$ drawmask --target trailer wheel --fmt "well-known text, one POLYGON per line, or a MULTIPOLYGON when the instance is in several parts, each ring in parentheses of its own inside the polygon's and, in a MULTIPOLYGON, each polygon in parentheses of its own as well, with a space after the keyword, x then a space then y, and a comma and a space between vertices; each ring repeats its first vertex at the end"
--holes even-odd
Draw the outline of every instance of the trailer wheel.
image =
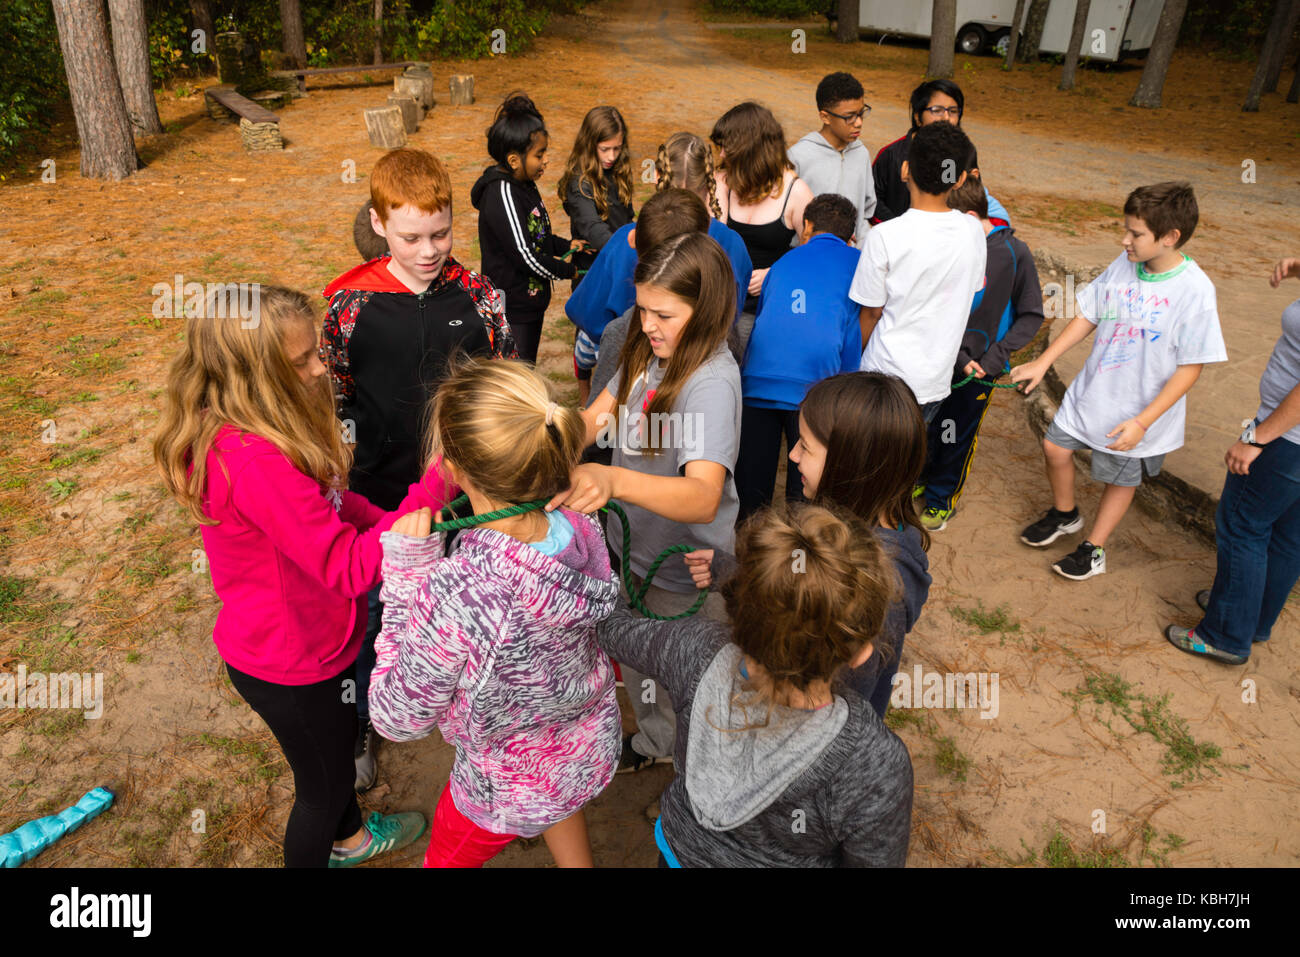
POLYGON ((988 38, 983 28, 976 24, 966 24, 958 33, 957 45, 961 52, 972 55, 978 54, 984 50, 988 38))
POLYGON ((1009 47, 1010 31, 1005 29, 995 34, 994 41, 994 50, 999 57, 1005 59, 1009 47))

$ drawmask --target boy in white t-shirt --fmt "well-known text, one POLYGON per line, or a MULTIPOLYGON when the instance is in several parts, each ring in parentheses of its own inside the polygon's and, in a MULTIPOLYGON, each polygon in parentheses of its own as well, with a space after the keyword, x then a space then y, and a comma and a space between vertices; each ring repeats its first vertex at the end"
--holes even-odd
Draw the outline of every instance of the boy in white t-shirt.
POLYGON ((947 123, 934 123, 917 129, 901 170, 912 200, 907 212, 870 230, 848 296, 860 306, 863 348, 861 370, 889 373, 905 380, 920 404, 927 424, 951 390, 951 376, 975 294, 983 285, 987 252, 985 238, 979 221, 947 207, 948 194, 963 183, 974 162, 974 148, 962 129, 947 123))
POLYGON ((1091 533, 1077 549, 1053 565, 1055 572, 1078 581, 1106 572, 1104 545, 1131 504, 1143 475, 1156 476, 1167 453, 1183 446, 1186 396, 1206 363, 1227 361, 1212 282, 1181 249, 1197 225, 1198 209, 1192 186, 1186 182, 1166 182, 1134 189, 1125 203, 1124 253, 1077 295, 1079 313, 1039 358, 1010 370, 1011 381, 1023 381, 1025 393, 1034 389, 1053 362, 1096 328, 1097 334, 1089 358, 1068 389, 1042 444, 1055 506, 1021 533, 1023 543, 1043 548, 1061 536, 1079 531, 1085 525, 1075 505, 1073 449, 1092 449, 1092 477, 1106 484, 1091 533))

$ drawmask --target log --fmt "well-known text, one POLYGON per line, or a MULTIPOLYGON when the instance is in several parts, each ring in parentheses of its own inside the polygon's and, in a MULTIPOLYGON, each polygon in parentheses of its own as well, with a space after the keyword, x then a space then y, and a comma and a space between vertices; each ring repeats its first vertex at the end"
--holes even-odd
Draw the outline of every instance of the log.
POLYGON ((389 105, 397 106, 401 110, 405 132, 409 134, 417 131, 422 111, 417 101, 408 96, 393 93, 388 95, 387 100, 389 105))
POLYGON ((432 71, 426 66, 422 65, 410 66, 404 71, 403 76, 418 79, 422 85, 422 100, 426 111, 433 108, 435 101, 433 93, 434 78, 432 71))
POLYGON ((363 110, 363 115, 371 144, 384 149, 398 148, 406 145, 407 140, 402 111, 397 105, 363 110))
POLYGON ((394 91, 396 95, 409 97, 420 103, 422 110, 428 109, 425 85, 424 81, 419 77, 404 75, 394 78, 394 91))
POLYGON ((470 105, 474 103, 474 79, 473 75, 453 75, 450 79, 450 105, 470 105))

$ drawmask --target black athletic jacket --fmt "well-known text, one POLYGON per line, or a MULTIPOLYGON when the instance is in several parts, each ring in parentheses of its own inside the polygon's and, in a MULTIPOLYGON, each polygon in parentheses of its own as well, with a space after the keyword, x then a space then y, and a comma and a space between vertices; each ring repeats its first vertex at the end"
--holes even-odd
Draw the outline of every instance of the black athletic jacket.
POLYGON ((479 212, 478 230, 482 263, 481 271, 504 294, 507 314, 541 314, 550 302, 552 280, 572 278, 576 272, 573 263, 558 258, 569 250, 569 239, 553 234, 549 217, 536 183, 514 179, 510 171, 495 166, 487 168, 471 189, 471 203, 479 212))
POLYGON ((901 165, 907 159, 911 132, 878 150, 872 165, 872 171, 877 203, 871 222, 874 225, 900 216, 910 208, 910 192, 901 177, 901 165))
POLYGON ((965 377, 964 368, 971 360, 976 360, 989 376, 995 377, 1008 370, 1010 356, 1032 340, 1044 321, 1042 294, 1032 254, 1024 242, 1015 237, 1011 227, 997 226, 987 236, 986 284, 976 295, 954 369, 954 382, 965 377))

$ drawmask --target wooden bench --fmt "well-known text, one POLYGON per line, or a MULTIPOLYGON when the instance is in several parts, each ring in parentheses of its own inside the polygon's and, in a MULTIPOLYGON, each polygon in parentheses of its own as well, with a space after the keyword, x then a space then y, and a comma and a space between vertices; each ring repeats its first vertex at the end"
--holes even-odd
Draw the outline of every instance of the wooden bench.
POLYGON ((283 148, 278 116, 259 104, 238 93, 231 86, 216 86, 205 89, 205 98, 210 116, 215 119, 233 121, 235 117, 239 117, 241 137, 246 148, 250 150, 266 150, 283 148))
POLYGON ((296 79, 299 94, 305 94, 306 88, 306 77, 336 74, 361 74, 379 71, 398 70, 403 70, 408 67, 422 65, 419 61, 403 61, 399 62, 352 66, 294 69, 273 71, 271 75, 275 77, 291 77, 296 79))

